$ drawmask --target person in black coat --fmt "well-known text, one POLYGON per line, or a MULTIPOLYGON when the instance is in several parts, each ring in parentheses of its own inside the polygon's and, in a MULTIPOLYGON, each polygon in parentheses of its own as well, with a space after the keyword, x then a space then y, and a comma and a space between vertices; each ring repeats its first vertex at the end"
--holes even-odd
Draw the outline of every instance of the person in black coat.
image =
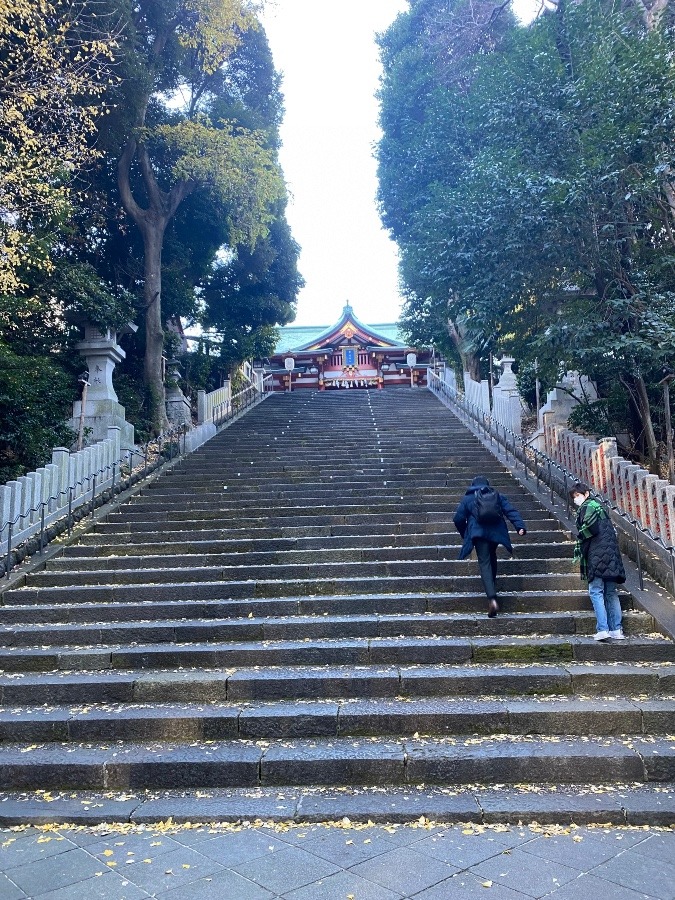
POLYGON ((496 492, 499 514, 498 518, 490 522, 479 523, 476 506, 476 495, 481 491, 485 493, 491 489, 487 477, 477 476, 473 480, 458 507, 453 519, 454 524, 463 539, 463 544, 458 558, 465 560, 475 548, 481 578, 488 600, 488 617, 494 617, 499 611, 496 589, 497 563, 497 546, 501 544, 511 553, 512 547, 505 517, 511 522, 520 536, 526 535, 526 526, 520 514, 507 498, 496 492))

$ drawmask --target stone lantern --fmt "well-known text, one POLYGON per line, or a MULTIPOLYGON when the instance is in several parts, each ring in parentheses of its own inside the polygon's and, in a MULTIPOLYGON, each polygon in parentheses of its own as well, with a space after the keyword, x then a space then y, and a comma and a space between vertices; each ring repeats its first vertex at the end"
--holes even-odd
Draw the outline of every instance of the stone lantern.
MULTIPOLYGON (((134 426, 126 421, 124 407, 120 404, 112 382, 112 377, 116 364, 122 361, 126 355, 117 342, 118 332, 112 329, 103 329, 88 322, 84 327, 84 339, 76 344, 76 348, 86 360, 89 374, 84 410, 82 410, 82 401, 78 400, 73 405, 73 416, 69 423, 70 427, 77 432, 84 412, 83 421, 84 427, 88 430, 87 443, 93 443, 108 438, 108 427, 119 426, 121 445, 124 449, 134 446, 134 426)), ((137 326, 130 322, 119 334, 137 332, 137 326)))

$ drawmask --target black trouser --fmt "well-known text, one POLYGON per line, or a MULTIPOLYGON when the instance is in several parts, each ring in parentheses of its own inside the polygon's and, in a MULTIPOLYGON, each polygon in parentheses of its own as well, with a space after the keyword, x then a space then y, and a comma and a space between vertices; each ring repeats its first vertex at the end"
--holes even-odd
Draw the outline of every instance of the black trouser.
POLYGON ((473 542, 476 552, 479 567, 479 571, 487 598, 491 599, 496 597, 497 556, 496 553, 498 544, 483 538, 475 538, 473 542))

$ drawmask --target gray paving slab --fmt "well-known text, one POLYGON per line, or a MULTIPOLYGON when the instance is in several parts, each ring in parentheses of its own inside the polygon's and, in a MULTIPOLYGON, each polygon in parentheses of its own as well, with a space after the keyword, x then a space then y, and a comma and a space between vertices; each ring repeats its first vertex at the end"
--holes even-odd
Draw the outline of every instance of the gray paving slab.
POLYGON ((382 830, 364 829, 363 831, 339 829, 323 829, 307 835, 301 846, 306 850, 343 868, 349 868, 361 862, 391 851, 396 845, 390 838, 396 837, 382 830))
POLYGON ((32 831, 25 833, 16 833, 0 832, 0 871, 4 872, 10 869, 26 865, 37 860, 44 859, 63 853, 74 848, 75 844, 67 837, 59 834, 51 835, 45 835, 32 831))
POLYGON ((576 879, 566 884, 551 894, 547 896, 547 900, 587 900, 591 897, 601 900, 637 900, 653 900, 653 896, 617 885, 590 874, 582 874, 576 879))
POLYGON ((675 896, 675 864, 661 860, 655 864, 654 859, 638 852, 634 849, 628 849, 623 853, 594 869, 591 874, 602 878, 611 883, 625 887, 638 892, 644 892, 659 900, 673 900, 675 896))
POLYGON ((96 875, 74 885, 70 885, 39 895, 39 900, 143 900, 151 895, 113 872, 108 871, 97 877, 96 875))
POLYGON ((24 900, 27 896, 10 878, 3 873, 0 873, 0 896, 5 900, 24 900))
POLYGON ((266 834, 253 830, 245 830, 240 832, 222 834, 217 836, 211 835, 209 840, 202 840, 192 845, 198 852, 220 864, 229 868, 279 852, 287 848, 287 844, 277 838, 273 833, 266 834))
POLYGON ((659 860, 671 864, 675 864, 675 832, 663 832, 649 835, 641 841, 635 843, 634 849, 636 853, 644 855, 655 860, 659 860))
MULTIPOLYGON (((223 870, 222 866, 189 847, 181 847, 169 852, 136 860, 132 865, 124 865, 124 876, 139 887, 151 893, 173 889, 181 885, 190 883, 202 877, 213 875, 223 870)), ((115 861, 112 856, 108 861, 115 861)))
MULTIPOLYGON (((537 857, 570 866, 583 872, 587 872, 630 848, 645 842, 645 837, 643 832, 618 831, 600 832, 579 829, 572 834, 544 836, 537 837, 522 846, 522 851, 537 857)), ((675 858, 675 842, 671 854, 671 859, 675 858)))
POLYGON ((202 878, 169 891, 153 894, 158 900, 272 900, 276 895, 229 869, 215 875, 202 878))
POLYGON ((471 872, 484 880, 490 880, 533 898, 540 898, 580 875, 578 869, 548 860, 543 865, 541 859, 529 855, 521 849, 517 848, 512 850, 506 850, 498 856, 492 857, 472 867, 471 872))
POLYGON ((459 869, 439 860, 428 857, 410 848, 397 848, 352 867, 351 872, 390 890, 408 896, 415 894, 442 881, 457 873, 459 869))
POLYGON ((300 888, 340 871, 341 867, 325 859, 321 858, 298 847, 287 847, 279 851, 232 867, 238 873, 277 894, 300 888))
POLYGON ((469 872, 463 872, 415 895, 414 900, 453 900, 453 898, 468 898, 479 897, 483 900, 524 900, 525 895, 499 883, 486 881, 477 877, 469 872))
POLYGON ((0 831, 0 897, 4 900, 97 900, 138 900, 147 896, 172 900, 223 898, 230 900, 326 900, 354 895, 355 900, 450 900, 454 897, 484 896, 489 900, 533 900, 542 897, 558 900, 586 900, 591 893, 600 900, 675 900, 675 831, 669 829, 570 827, 453 825, 444 827, 427 823, 365 827, 346 821, 339 825, 176 827, 175 831, 137 826, 130 830, 112 826, 87 829, 0 831))
POLYGON ((131 855, 141 859, 151 857, 155 858, 180 849, 184 846, 168 835, 151 832, 136 833, 111 837, 100 836, 97 842, 85 845, 87 852, 93 856, 105 862, 109 858, 123 859, 131 855), (109 857, 112 851, 114 857, 109 857))
POLYGON ((402 900, 404 895, 387 889, 347 871, 341 871, 336 874, 310 884, 302 888, 288 892, 283 895, 284 900, 327 900, 343 900, 350 896, 363 900, 402 900))
POLYGON ((413 845, 415 850, 460 869, 466 869, 492 857, 502 854, 506 846, 494 836, 489 833, 482 835, 463 835, 460 830, 450 830, 432 835, 417 842, 413 845))
POLYGON ((79 893, 79 883, 95 877, 103 877, 107 866, 90 855, 82 848, 73 847, 64 853, 60 853, 22 865, 18 868, 9 869, 4 873, 31 898, 40 896, 56 889, 68 887, 79 893), (101 876, 96 876, 96 872, 102 872, 101 876))

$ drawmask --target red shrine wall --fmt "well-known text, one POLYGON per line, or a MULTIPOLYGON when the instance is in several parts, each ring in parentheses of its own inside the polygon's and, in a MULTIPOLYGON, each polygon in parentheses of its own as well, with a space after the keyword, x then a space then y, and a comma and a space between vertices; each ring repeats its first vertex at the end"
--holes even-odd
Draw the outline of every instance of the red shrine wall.
MULTIPOLYGON (((295 369, 291 372, 278 370, 273 373, 274 389, 281 391, 307 388, 317 390, 376 389, 397 385, 411 385, 411 370, 406 366, 404 360, 382 364, 367 353, 359 353, 355 365, 344 366, 342 353, 334 353, 329 356, 323 355, 318 359, 298 355, 295 359, 295 369)), ((427 382, 426 375, 426 363, 413 367, 412 380, 414 385, 425 386, 427 382)))

